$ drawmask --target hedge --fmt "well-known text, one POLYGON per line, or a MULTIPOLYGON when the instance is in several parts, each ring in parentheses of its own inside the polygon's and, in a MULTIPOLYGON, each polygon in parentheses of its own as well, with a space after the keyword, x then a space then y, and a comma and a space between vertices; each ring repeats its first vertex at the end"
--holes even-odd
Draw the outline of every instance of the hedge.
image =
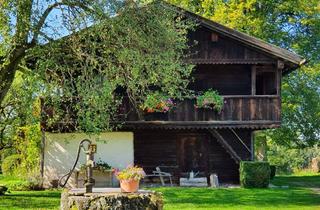
POLYGON ((246 161, 242 161, 240 164, 240 183, 242 187, 247 188, 264 188, 268 187, 270 180, 270 166, 268 162, 262 162, 246 161))

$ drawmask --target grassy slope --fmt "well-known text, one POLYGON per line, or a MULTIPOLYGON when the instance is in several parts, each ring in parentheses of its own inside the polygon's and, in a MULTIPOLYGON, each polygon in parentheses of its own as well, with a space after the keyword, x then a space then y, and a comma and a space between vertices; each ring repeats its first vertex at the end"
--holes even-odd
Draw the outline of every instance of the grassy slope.
MULTIPOLYGON (((272 184, 279 185, 284 185, 291 186, 287 189, 230 189, 187 188, 172 187, 162 188, 155 188, 153 189, 164 193, 165 205, 165 209, 171 210, 191 210, 209 209, 256 210, 264 210, 275 209, 279 210, 286 209, 313 210, 320 209, 320 195, 309 189, 306 189, 301 186, 312 187, 320 187, 320 175, 314 176, 305 175, 301 176, 286 176, 276 177, 272 184)), ((60 195, 59 191, 13 191, 5 196, 0 196, 0 210, 9 209, 59 209, 60 195)), ((14 180, 7 178, 0 177, 0 184, 15 182, 14 180)))

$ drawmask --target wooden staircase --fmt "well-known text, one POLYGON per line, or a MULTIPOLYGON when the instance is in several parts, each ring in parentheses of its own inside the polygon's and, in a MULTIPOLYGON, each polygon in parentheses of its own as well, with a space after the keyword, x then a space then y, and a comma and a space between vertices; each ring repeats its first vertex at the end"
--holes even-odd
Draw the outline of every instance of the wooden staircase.
POLYGON ((239 164, 242 159, 241 158, 237 153, 231 146, 223 137, 216 129, 209 129, 210 134, 217 139, 217 140, 220 144, 228 153, 231 157, 232 158, 234 159, 237 164, 239 164))
POLYGON ((217 129, 208 129, 209 132, 227 152, 235 161, 237 163, 238 163, 242 160, 252 160, 252 152, 248 145, 246 145, 246 144, 238 133, 231 128, 229 129, 225 129, 220 131, 217 129))

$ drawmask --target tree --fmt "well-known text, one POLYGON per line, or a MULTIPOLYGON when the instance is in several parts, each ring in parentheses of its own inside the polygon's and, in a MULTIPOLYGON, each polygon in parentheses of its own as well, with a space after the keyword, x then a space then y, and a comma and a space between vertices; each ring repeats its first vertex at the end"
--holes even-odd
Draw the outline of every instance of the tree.
MULTIPOLYGON (((73 123, 77 131, 92 132, 99 132, 114 129, 117 124, 112 124, 116 119, 123 97, 128 97, 131 104, 136 108, 138 112, 142 112, 141 106, 149 95, 157 91, 170 98, 182 98, 189 93, 186 90, 193 65, 185 64, 184 59, 188 56, 187 33, 195 25, 173 12, 164 10, 161 4, 152 4, 142 7, 140 3, 128 2, 117 9, 117 15, 108 16, 89 13, 81 7, 72 7, 66 13, 63 6, 60 14, 71 20, 65 26, 69 29, 61 32, 68 35, 61 38, 61 33, 54 41, 49 38, 51 28, 45 29, 46 34, 40 33, 38 42, 25 50, 24 56, 20 58, 19 65, 15 69, 16 73, 13 84, 2 101, 3 113, 0 117, 0 127, 4 132, 0 137, 3 144, 1 149, 13 146, 16 152, 23 155, 23 160, 38 151, 34 147, 38 141, 22 137, 28 133, 32 136, 40 132, 28 129, 39 129, 39 123, 40 113, 48 113, 48 123, 54 125, 62 122, 62 129, 66 129, 68 123, 73 123), (48 112, 40 112, 39 107, 39 97, 43 98, 48 112), (31 141, 31 147, 27 146, 26 141, 31 141), (80 17, 74 17, 73 11, 80 17)), ((35 161, 25 162, 28 167, 34 165, 35 161)), ((3 48, 7 47, 6 43, 1 43, 3 48)))
POLYGON ((101 18, 102 12, 106 6, 100 6, 103 5, 109 5, 108 2, 98 1, 74 0, 63 0, 59 1, 51 0, 38 1, 28 0, 21 0, 17 1, 13 0, 0 1, 0 82, 0 104, 1 104, 10 88, 15 76, 17 69, 19 69, 23 59, 28 55, 29 51, 43 42, 51 40, 50 36, 53 32, 61 34, 58 29, 62 27, 64 32, 79 30, 79 28, 70 28, 70 26, 81 26, 78 24, 73 24, 80 20, 79 19, 83 20, 82 27, 90 17, 94 22, 97 18, 101 18), (62 15, 61 22, 52 19, 53 13, 62 15))
POLYGON ((278 129, 272 130, 267 132, 273 141, 280 145, 283 145, 288 147, 303 148, 319 144, 320 124, 320 120, 319 116, 320 112, 320 95, 319 91, 320 83, 320 63, 309 67, 305 67, 291 74, 285 81, 282 87, 282 95, 284 99, 282 103, 282 127, 278 129))
POLYGON ((50 1, 41 3, 24 0, 20 2, 5 2, 1 15, 6 18, 0 23, 5 26, 1 34, 3 41, 1 45, 2 58, 1 67, 1 80, 3 81, 1 91, 1 102, 8 91, 17 70, 28 71, 37 74, 43 85, 41 94, 45 97, 50 98, 55 110, 52 121, 76 122, 76 128, 85 131, 98 131, 111 129, 110 122, 115 119, 115 114, 121 101, 124 92, 139 114, 142 111, 140 107, 149 94, 156 90, 170 98, 180 98, 186 93, 185 89, 193 66, 183 62, 187 54, 187 31, 192 27, 190 23, 171 11, 163 11, 162 3, 155 3, 145 6, 142 1, 137 2, 129 1, 119 4, 115 1, 99 1, 95 4, 90 1, 50 1), (61 104, 73 105, 69 113, 65 113, 61 108, 61 104), (50 14, 61 16, 61 20, 50 20, 50 14), (50 37, 51 32, 57 32, 59 36, 50 37), (10 23, 16 21, 12 29, 10 23), (40 9, 46 5, 46 9, 40 9), (62 29, 56 26, 58 23, 62 29), (58 13, 53 11, 58 9, 58 13))
POLYGON ((0 152, 5 149, 9 149, 15 147, 15 137, 19 128, 28 125, 33 125, 39 123, 40 113, 40 103, 38 95, 39 95, 42 84, 31 72, 18 72, 15 77, 15 79, 8 93, 0 107, 0 152))
POLYGON ((175 12, 165 9, 161 3, 150 4, 144 7, 134 3, 129 3, 118 12, 118 16, 104 20, 98 24, 62 39, 36 51, 38 63, 37 67, 38 71, 44 73, 43 78, 47 77, 47 82, 46 93, 55 103, 50 105, 55 107, 55 117, 54 122, 74 122, 77 130, 92 132, 113 129, 115 124, 111 124, 111 121, 117 121, 117 112, 123 98, 127 97, 140 116, 143 111, 141 107, 148 96, 157 90, 169 98, 181 99, 189 93, 186 89, 193 66, 184 62, 188 55, 187 34, 194 24, 184 19, 175 12), (68 104, 67 110, 61 110, 61 98, 65 99, 64 104, 68 104))

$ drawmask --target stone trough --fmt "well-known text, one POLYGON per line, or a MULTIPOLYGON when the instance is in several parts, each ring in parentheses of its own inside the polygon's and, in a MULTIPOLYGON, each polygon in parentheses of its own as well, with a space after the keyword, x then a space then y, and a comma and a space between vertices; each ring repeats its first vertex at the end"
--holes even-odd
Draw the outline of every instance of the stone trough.
POLYGON ((163 210, 163 199, 161 194, 153 191, 145 190, 140 190, 135 193, 122 193, 120 188, 93 188, 93 193, 85 193, 85 188, 77 188, 73 189, 64 191, 61 196, 61 210, 85 210, 89 209, 100 210, 163 210))

